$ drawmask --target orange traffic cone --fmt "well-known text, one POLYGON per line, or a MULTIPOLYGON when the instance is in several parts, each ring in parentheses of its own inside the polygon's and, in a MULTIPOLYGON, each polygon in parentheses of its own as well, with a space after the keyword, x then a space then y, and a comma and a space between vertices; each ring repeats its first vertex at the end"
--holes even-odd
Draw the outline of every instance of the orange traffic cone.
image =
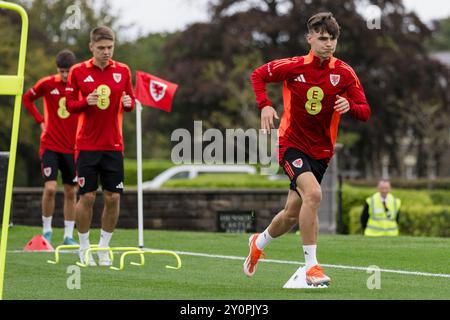
POLYGON ((44 235, 36 235, 30 240, 24 248, 24 251, 53 251, 54 249, 50 243, 42 236, 44 235))

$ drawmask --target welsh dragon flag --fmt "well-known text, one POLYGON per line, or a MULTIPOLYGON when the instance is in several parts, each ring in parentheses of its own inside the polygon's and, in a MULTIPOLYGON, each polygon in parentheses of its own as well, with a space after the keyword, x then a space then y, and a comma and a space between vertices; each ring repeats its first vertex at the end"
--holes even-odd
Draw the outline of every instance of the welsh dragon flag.
POLYGON ((140 71, 136 71, 136 84, 135 93, 136 97, 141 103, 141 104, 160 109, 170 113, 172 105, 173 98, 178 87, 178 85, 157 77, 153 75, 140 71))

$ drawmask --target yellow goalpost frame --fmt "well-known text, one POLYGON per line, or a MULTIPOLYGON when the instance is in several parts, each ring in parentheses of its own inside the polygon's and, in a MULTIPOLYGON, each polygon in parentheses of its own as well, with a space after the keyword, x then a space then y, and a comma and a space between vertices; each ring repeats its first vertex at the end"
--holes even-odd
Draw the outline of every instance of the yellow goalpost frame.
POLYGON ((0 75, 0 95, 6 95, 15 96, 15 102, 14 106, 12 128, 11 133, 10 152, 6 185, 1 236, 0 245, 0 300, 3 300, 3 294, 6 252, 7 246, 9 224, 14 174, 16 157, 20 117, 22 95, 24 82, 24 75, 26 52, 28 33, 28 17, 26 11, 19 5, 4 1, 0 1, 0 8, 15 11, 20 15, 22 23, 18 64, 17 75, 0 75))

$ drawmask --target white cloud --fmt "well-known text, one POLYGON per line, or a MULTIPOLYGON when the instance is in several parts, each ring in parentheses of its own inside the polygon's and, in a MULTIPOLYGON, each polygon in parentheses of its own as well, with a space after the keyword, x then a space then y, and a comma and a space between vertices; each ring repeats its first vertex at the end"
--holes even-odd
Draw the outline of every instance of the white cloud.
POLYGON ((125 36, 133 38, 137 36, 139 32, 145 34, 151 32, 173 32, 179 30, 183 30, 188 24, 196 22, 208 20, 207 6, 208 0, 113 0, 111 3, 113 10, 119 13, 120 22, 124 24, 134 23, 136 25, 129 30, 125 36))
MULTIPOLYGON (((136 25, 123 35, 125 38, 133 38, 137 37, 139 33, 145 34, 151 32, 172 32, 178 30, 183 30, 190 23, 207 21, 209 17, 207 10, 207 5, 210 0, 111 0, 112 8, 119 13, 120 21, 125 24, 133 23, 136 25)), ((433 19, 437 19, 450 16, 450 3, 446 0, 403 0, 406 9, 415 11, 424 22, 428 22, 433 19)))
POLYGON ((425 22, 429 22, 432 20, 445 18, 450 16, 450 3, 446 0, 403 0, 405 8, 411 11, 415 11, 418 16, 425 22))

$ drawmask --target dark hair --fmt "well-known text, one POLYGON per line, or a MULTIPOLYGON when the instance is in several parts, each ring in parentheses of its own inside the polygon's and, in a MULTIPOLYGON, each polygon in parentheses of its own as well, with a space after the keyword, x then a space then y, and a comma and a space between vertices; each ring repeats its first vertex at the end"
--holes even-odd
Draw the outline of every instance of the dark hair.
POLYGON ((100 26, 93 29, 90 33, 90 40, 92 43, 97 42, 103 40, 109 40, 113 41, 115 40, 115 36, 113 30, 108 27, 104 26, 100 26))
POLYGON ((69 69, 76 63, 76 58, 73 52, 69 50, 66 49, 59 52, 56 57, 56 65, 58 68, 62 68, 69 69))
POLYGON ((320 33, 327 32, 335 39, 339 37, 340 33, 340 27, 337 21, 331 12, 321 12, 314 15, 309 18, 307 24, 309 34, 313 31, 320 33))

